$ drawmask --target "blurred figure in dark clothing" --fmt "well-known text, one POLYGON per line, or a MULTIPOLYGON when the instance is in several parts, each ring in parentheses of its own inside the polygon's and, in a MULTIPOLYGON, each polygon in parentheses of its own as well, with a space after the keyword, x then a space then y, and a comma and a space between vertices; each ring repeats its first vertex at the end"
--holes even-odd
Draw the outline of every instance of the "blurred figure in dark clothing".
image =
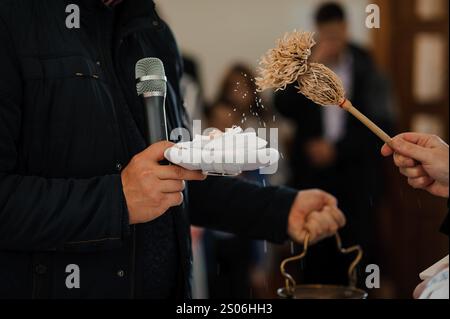
MULTIPOLYGON (((347 245, 358 243, 363 246, 366 256, 369 260, 373 236, 371 232, 374 228, 372 220, 381 191, 381 158, 377 152, 382 143, 370 131, 351 115, 337 106, 323 107, 315 104, 297 92, 294 84, 286 89, 276 94, 275 105, 281 114, 294 120, 298 125, 290 162, 293 174, 291 184, 297 187, 314 187, 323 188, 335 195, 339 200, 339 205, 346 213, 348 225, 342 232, 343 242, 347 245)), ((316 22, 318 31, 317 44, 313 49, 311 61, 325 64, 333 70, 342 80, 348 96, 355 106, 384 129, 390 131, 392 119, 390 92, 387 81, 381 76, 368 53, 364 50, 349 42, 345 12, 338 4, 328 3, 320 7, 316 15, 316 22)), ((320 244, 310 252, 305 267, 305 279, 312 282, 343 283, 347 281, 346 272, 349 261, 338 259, 334 240, 330 239, 320 244)))
POLYGON ((264 123, 271 117, 271 113, 269 109, 263 106, 263 97, 257 91, 253 73, 250 68, 242 64, 234 64, 225 75, 218 92, 218 94, 214 102, 206 111, 210 126, 223 130, 231 127, 230 124, 239 126, 244 129, 252 128, 256 131, 258 127, 263 127, 264 123))
POLYGON ((189 124, 190 126, 192 124, 192 120, 201 120, 204 111, 205 105, 202 83, 200 75, 199 68, 198 64, 195 58, 183 54, 183 60, 184 72, 180 84, 186 110, 191 120, 189 124))
MULTIPOLYGON (((263 289, 265 272, 262 276, 262 255, 263 245, 260 241, 251 240, 230 234, 217 231, 205 230, 204 237, 205 252, 207 264, 209 295, 210 299, 222 299, 227 298, 238 299, 259 297, 258 293, 263 289)), ((225 75, 215 102, 208 107, 206 113, 207 126, 223 131, 235 125, 243 129, 252 128, 257 132, 258 127, 262 127, 262 122, 267 119, 269 111, 262 108, 262 97, 257 93, 252 72, 249 68, 241 64, 235 64, 225 75)), ((265 183, 263 177, 257 171, 245 172, 238 177, 261 184, 265 183)))

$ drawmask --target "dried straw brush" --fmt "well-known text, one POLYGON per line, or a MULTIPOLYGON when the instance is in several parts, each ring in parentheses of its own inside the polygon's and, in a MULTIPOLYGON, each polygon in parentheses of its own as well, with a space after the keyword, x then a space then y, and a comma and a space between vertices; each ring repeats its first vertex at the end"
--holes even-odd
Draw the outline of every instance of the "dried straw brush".
POLYGON ((390 144, 391 138, 385 132, 369 119, 355 108, 347 98, 342 82, 334 72, 322 64, 308 62, 312 48, 315 44, 312 32, 299 32, 295 31, 285 35, 282 39, 278 40, 278 44, 276 48, 271 49, 261 58, 259 72, 261 76, 256 79, 256 83, 260 91, 268 89, 283 90, 289 85, 295 82, 298 83, 299 92, 315 103, 324 106, 328 106, 337 105, 349 112, 359 120, 386 143, 390 144))

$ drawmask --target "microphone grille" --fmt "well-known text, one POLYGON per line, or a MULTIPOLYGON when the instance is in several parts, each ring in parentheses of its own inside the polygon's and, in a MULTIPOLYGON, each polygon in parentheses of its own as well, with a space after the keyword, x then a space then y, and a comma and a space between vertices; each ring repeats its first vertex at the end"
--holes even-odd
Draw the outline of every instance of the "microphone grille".
POLYGON ((164 78, 165 76, 165 72, 163 64, 161 60, 157 58, 145 58, 140 60, 136 63, 135 72, 136 80, 138 80, 137 85, 137 91, 139 96, 145 93, 149 93, 156 92, 166 94, 166 81, 161 79, 151 80, 147 80, 139 81, 140 78, 147 76, 152 76, 164 78))

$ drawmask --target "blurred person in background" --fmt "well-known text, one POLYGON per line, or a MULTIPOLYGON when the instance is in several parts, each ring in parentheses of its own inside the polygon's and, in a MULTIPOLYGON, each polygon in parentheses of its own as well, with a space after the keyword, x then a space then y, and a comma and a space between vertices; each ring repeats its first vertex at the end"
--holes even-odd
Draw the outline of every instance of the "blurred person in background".
MULTIPOLYGON (((258 293, 265 285, 265 274, 263 268, 263 243, 227 233, 207 230, 204 234, 204 242, 208 273, 209 294, 210 298, 251 298, 258 297, 258 293)), ((253 128, 257 132, 258 127, 262 127, 269 116, 269 111, 262 106, 262 98, 256 91, 256 86, 254 82, 254 76, 249 68, 242 64, 235 64, 225 75, 216 100, 206 110, 207 127, 218 129, 223 131, 236 125, 244 129, 253 128)), ((247 180, 263 185, 265 184, 264 177, 257 171, 243 173, 238 177, 247 180)))
MULTIPOLYGON (((338 107, 321 107, 299 94, 294 84, 284 90, 275 95, 275 105, 279 112, 297 123, 297 129, 290 160, 292 171, 292 178, 289 184, 298 187, 308 187, 312 185, 322 187, 340 198, 340 206, 345 209, 348 219, 348 227, 342 231, 343 241, 347 244, 361 244, 367 256, 372 249, 373 239, 370 231, 374 229, 372 219, 381 192, 382 180, 380 172, 381 159, 377 151, 380 141, 356 119, 338 107)), ((387 131, 391 128, 392 117, 389 88, 385 79, 381 76, 368 53, 363 49, 349 42, 348 27, 344 10, 338 3, 328 3, 321 6, 316 13, 315 20, 317 27, 317 44, 313 49, 311 61, 322 63, 329 67, 342 79, 346 92, 354 104, 365 114, 371 118, 387 131)), ((346 271, 347 263, 337 258, 335 241, 331 239, 324 242, 308 254, 305 277, 313 282, 342 283, 347 282, 346 271), (336 266, 329 270, 329 264, 336 266)))
POLYGON ((263 97, 256 91, 257 89, 251 69, 243 64, 237 63, 231 67, 225 75, 219 90, 218 96, 212 105, 208 108, 206 112, 210 119, 218 118, 219 120, 216 124, 218 129, 228 128, 232 127, 227 125, 236 125, 240 126, 244 129, 253 127, 256 131, 258 127, 263 127, 270 117, 270 112, 268 108, 264 106, 263 97))
MULTIPOLYGON (((182 55, 183 63, 183 75, 180 82, 180 86, 182 95, 184 100, 184 104, 189 117, 191 120, 201 120, 205 106, 205 101, 203 91, 203 87, 202 82, 200 77, 199 66, 196 58, 186 55, 182 55)), ((189 123, 190 125, 193 123, 189 123)))
MULTIPOLYGON (((449 146, 439 137, 427 134, 413 133, 405 133, 395 137, 390 145, 384 145, 381 151, 384 157, 393 156, 395 165, 399 167, 400 173, 405 176, 408 180, 409 185, 416 189, 424 190, 435 196, 449 199, 449 146)), ((435 268, 431 276, 419 285, 414 292, 414 297, 424 299, 449 299, 449 268, 448 261, 439 263, 435 268)), ((449 236, 449 220, 448 215, 440 230, 445 234, 449 236)))

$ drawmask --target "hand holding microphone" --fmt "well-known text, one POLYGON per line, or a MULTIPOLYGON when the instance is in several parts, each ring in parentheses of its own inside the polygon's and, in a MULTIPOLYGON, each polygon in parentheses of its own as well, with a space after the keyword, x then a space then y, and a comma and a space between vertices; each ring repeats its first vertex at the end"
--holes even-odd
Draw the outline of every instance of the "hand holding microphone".
POLYGON ((154 144, 142 152, 136 155, 122 172, 122 180, 123 190, 126 200, 129 213, 129 218, 130 224, 137 224, 149 222, 163 215, 169 208, 181 205, 183 201, 183 191, 185 187, 185 181, 201 181, 207 178, 199 171, 190 171, 174 165, 160 165, 158 162, 164 159, 164 151, 173 145, 173 143, 162 141, 154 144))
POLYGON ((161 165, 164 158, 164 151, 174 145, 167 141, 168 137, 165 108, 165 102, 167 86, 163 63, 158 58, 146 58, 137 62, 136 67, 137 93, 142 97, 145 117, 145 129, 144 136, 149 147, 134 157, 123 171, 121 176, 123 189, 129 213, 129 224, 147 223, 161 216, 172 207, 181 205, 183 201, 183 191, 185 187, 185 181, 203 180, 207 177, 199 172, 188 171, 178 166, 161 165))

